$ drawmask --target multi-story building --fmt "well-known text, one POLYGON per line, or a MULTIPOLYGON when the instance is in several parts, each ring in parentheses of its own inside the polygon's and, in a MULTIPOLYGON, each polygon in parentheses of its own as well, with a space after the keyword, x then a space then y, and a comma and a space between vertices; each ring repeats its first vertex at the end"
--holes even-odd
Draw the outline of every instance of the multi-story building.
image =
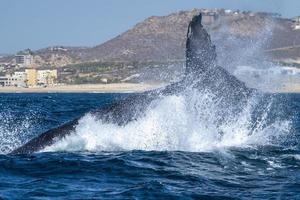
POLYGON ((35 69, 27 69, 25 70, 26 76, 26 85, 30 87, 38 85, 37 84, 37 70, 35 69))
POLYGON ((37 83, 41 85, 52 85, 56 83, 58 75, 57 77, 57 70, 38 70, 37 73, 37 83))
POLYGON ((25 80, 26 82, 26 76, 25 72, 16 72, 12 75, 8 75, 1 77, 0 78, 0 85, 3 86, 12 86, 21 87, 25 87, 26 85, 25 80))
POLYGON ((32 52, 28 49, 27 50, 19 52, 15 55, 15 58, 16 64, 20 66, 21 67, 27 67, 33 64, 33 56, 32 52))
POLYGON ((13 73, 12 78, 13 80, 11 85, 17 86, 20 87, 25 87, 26 85, 27 76, 25 72, 14 72, 14 75, 13 73))

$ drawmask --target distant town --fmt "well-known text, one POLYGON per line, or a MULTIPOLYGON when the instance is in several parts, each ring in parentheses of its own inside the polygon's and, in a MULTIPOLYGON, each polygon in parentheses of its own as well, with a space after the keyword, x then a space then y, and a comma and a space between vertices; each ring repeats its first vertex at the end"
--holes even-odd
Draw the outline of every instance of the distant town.
POLYGON ((12 86, 17 87, 43 87, 52 86, 56 84, 58 79, 58 74, 56 69, 47 69, 39 70, 32 68, 33 60, 33 55, 31 51, 27 49, 28 50, 22 51, 15 55, 15 64, 5 64, 1 66, 0 70, 8 74, 4 76, 0 76, 0 86, 4 87, 8 87, 12 86), (10 68, 19 69, 11 74, 8 73, 7 72, 10 68))

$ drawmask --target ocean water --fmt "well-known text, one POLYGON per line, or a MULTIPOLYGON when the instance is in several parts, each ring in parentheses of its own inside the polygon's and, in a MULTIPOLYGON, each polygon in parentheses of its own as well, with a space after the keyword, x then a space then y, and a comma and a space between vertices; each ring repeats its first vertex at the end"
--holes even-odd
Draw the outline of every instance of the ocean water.
POLYGON ((300 94, 279 94, 267 99, 252 99, 240 114, 223 118, 221 124, 218 119, 219 109, 216 105, 215 98, 208 93, 193 93, 185 95, 168 96, 153 102, 146 111, 145 116, 122 127, 105 123, 87 112, 126 97, 132 94, 0 94, 0 199, 6 199, 300 199, 300 94), (30 155, 8 155, 9 152, 41 133, 83 115, 73 134, 41 151, 30 155), (261 109, 255 110, 258 105, 262 104, 261 109))

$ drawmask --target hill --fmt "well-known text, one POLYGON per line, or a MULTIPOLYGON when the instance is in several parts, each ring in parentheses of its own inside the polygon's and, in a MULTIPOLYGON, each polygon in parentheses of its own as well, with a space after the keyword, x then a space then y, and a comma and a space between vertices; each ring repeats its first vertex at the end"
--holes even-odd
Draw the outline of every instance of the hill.
POLYGON ((183 11, 164 16, 153 16, 148 18, 131 29, 112 39, 104 43, 91 48, 87 47, 51 47, 39 50, 35 52, 35 62, 37 67, 46 65, 57 66, 62 66, 70 64, 86 62, 105 62, 109 61, 128 62, 136 61, 140 62, 151 61, 170 61, 184 59, 184 55, 187 26, 192 17, 200 12, 204 13, 204 22, 220 52, 224 49, 240 49, 245 46, 254 45, 254 40, 257 47, 261 44, 271 57, 281 61, 300 62, 300 30, 293 29, 295 21, 291 19, 283 19, 268 13, 234 12, 236 11, 194 9, 190 11, 183 11))
MULTIPOLYGON (((61 71, 61 82, 72 83, 98 83, 104 80, 109 82, 130 81, 160 80, 167 81, 179 76, 184 68, 186 34, 189 22, 193 16, 203 12, 203 19, 204 25, 212 37, 212 41, 216 44, 218 53, 218 61, 230 70, 235 66, 251 63, 258 64, 262 63, 257 59, 267 59, 274 61, 289 63, 300 63, 300 30, 297 28, 298 18, 292 19, 285 19, 275 14, 269 13, 261 13, 243 12, 220 9, 213 10, 199 9, 192 9, 194 10, 177 12, 166 16, 152 16, 137 24, 133 28, 102 44, 91 47, 66 47, 58 46, 50 47, 33 52, 34 58, 34 63, 33 67, 40 68, 58 67, 61 71)), ((0 62, 13 62, 13 56, 5 56, 0 58, 0 62)))
MULTIPOLYGON (((157 17, 153 16, 138 24, 132 29, 105 43, 87 50, 85 54, 81 58, 84 60, 113 61, 163 61, 184 59, 186 35, 188 24, 192 17, 200 12, 207 12, 204 10, 195 10, 189 11, 184 11, 171 14, 167 16, 157 17)), ((265 50, 269 50, 270 54, 273 58, 288 59, 296 60, 300 58, 299 49, 297 48, 287 51, 275 51, 275 49, 286 47, 292 47, 300 43, 300 31, 292 28, 293 23, 292 20, 274 17, 271 15, 256 13, 223 13, 222 10, 215 10, 215 16, 204 16, 205 25, 211 35, 213 40, 220 52, 224 49, 240 49, 245 46, 254 45, 254 40, 257 50, 260 44, 265 50)))

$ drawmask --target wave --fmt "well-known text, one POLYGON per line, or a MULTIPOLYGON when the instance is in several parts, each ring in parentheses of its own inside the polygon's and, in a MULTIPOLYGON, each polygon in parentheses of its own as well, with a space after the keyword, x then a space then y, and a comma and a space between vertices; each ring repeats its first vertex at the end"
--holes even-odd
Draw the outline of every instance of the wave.
POLYGON ((274 108, 278 107, 277 103, 271 97, 266 102, 261 95, 253 95, 238 113, 230 114, 220 117, 223 107, 218 104, 220 100, 210 90, 202 91, 193 89, 177 95, 166 96, 151 103, 142 117, 123 126, 103 122, 91 114, 85 115, 79 122, 74 132, 70 135, 43 150, 44 151, 121 151, 134 150, 157 151, 188 151, 193 152, 212 151, 216 149, 221 149, 229 147, 251 147, 259 145, 279 145, 288 138, 291 133, 292 123, 291 119, 279 117, 280 108, 274 112, 274 108))

